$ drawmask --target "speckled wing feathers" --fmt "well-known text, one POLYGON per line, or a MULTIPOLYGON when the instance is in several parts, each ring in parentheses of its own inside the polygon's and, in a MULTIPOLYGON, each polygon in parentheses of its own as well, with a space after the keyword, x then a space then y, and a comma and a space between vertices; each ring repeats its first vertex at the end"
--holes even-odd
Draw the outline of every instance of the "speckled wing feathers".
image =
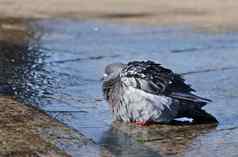
POLYGON ((130 85, 131 85, 136 88, 152 94, 158 95, 162 95, 166 96, 183 101, 188 102, 186 101, 191 102, 199 104, 201 107, 207 104, 210 100, 191 94, 196 91, 189 86, 191 85, 185 83, 185 81, 180 75, 173 72, 169 69, 162 67, 161 65, 151 61, 135 61, 133 62, 129 62, 127 66, 123 69, 120 76, 122 80, 126 78, 128 78, 130 85))
POLYGON ((123 69, 121 73, 121 77, 135 78, 138 82, 137 83, 137 88, 147 91, 149 91, 153 93, 154 94, 163 94, 167 95, 173 92, 188 92, 195 91, 187 84, 185 84, 185 80, 179 75, 174 73, 170 70, 163 67, 159 64, 157 64, 151 61, 142 61, 140 62, 136 61, 134 62, 129 62, 127 66, 123 69), (140 88, 143 86, 143 82, 141 85, 140 80, 145 80, 150 85, 151 89, 151 90, 140 88))

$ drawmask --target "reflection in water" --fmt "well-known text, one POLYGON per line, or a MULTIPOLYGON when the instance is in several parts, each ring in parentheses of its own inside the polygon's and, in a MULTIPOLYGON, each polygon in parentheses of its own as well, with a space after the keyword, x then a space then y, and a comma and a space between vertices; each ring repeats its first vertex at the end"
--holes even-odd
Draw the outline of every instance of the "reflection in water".
POLYGON ((160 156, 169 156, 171 155, 182 156, 192 148, 192 144, 200 138, 213 131, 217 126, 213 124, 199 125, 154 125, 146 127, 140 127, 133 125, 122 123, 114 122, 111 129, 106 132, 101 140, 101 144, 108 149, 117 156, 153 156, 151 157, 160 156), (160 154, 159 156, 158 151, 160 154))
POLYGON ((121 131, 116 128, 113 127, 108 130, 109 131, 104 132, 104 135, 101 140, 100 143, 102 147, 107 149, 108 150, 114 155, 117 157, 160 157, 159 150, 155 151, 151 151, 153 150, 149 148, 144 146, 143 144, 139 143, 132 138, 128 134, 121 131))

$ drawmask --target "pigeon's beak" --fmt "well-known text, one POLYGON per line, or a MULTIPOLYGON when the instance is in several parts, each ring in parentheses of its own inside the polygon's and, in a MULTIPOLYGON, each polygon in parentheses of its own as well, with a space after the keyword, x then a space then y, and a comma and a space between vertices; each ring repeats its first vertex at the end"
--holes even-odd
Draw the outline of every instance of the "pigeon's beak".
POLYGON ((99 80, 102 81, 107 80, 105 79, 109 76, 106 74, 104 74, 102 78, 99 80))

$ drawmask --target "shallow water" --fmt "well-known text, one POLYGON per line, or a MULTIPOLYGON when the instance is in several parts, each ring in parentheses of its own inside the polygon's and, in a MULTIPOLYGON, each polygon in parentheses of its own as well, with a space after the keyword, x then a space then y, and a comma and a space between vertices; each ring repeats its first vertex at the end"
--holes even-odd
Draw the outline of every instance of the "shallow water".
POLYGON ((165 28, 101 23, 96 23, 89 21, 55 20, 32 21, 31 26, 37 36, 30 41, 21 45, 13 45, 6 43, 1 43, 1 57, 0 84, 10 84, 19 100, 29 104, 33 104, 46 111, 52 116, 81 132, 88 137, 93 139, 97 143, 104 146, 117 156, 160 156, 203 156, 212 153, 216 156, 233 155, 238 155, 236 148, 238 144, 238 110, 236 106, 238 101, 238 85, 237 81, 238 73, 238 42, 238 32, 211 34, 200 32, 195 32, 188 27, 165 28), (126 62, 130 60, 146 60, 148 59, 157 61, 179 73, 183 73, 185 78, 190 82, 200 95, 213 100, 213 102, 206 106, 206 110, 216 116, 220 123, 217 127, 208 125, 194 126, 155 126, 143 128, 122 124, 112 124, 110 112, 106 102, 102 99, 101 79, 105 65, 115 62, 126 62))

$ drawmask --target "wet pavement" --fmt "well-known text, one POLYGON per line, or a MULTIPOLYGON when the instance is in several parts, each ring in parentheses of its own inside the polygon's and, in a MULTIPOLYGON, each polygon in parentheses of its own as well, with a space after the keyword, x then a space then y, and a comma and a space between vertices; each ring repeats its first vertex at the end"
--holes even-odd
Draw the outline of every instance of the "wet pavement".
POLYGON ((1 96, 0 99, 0 156, 3 157, 61 157, 80 156, 86 156, 91 157, 100 156, 104 157, 106 156, 110 156, 110 152, 96 144, 91 140, 86 137, 75 130, 66 126, 58 121, 50 117, 43 112, 34 107, 25 105, 15 101, 13 97, 5 96, 1 96))
POLYGON ((9 85, 18 101, 33 105, 45 111, 51 116, 82 133, 87 137, 92 139, 96 144, 102 146, 114 156, 208 156, 237 156, 238 136, 238 109, 235 105, 238 101, 238 85, 237 81, 238 73, 237 53, 238 49, 238 33, 213 33, 194 31, 189 27, 184 26, 172 27, 160 27, 95 23, 91 21, 56 20, 42 20, 30 22, 29 26, 31 29, 30 38, 20 43, 1 41, 0 48, 1 52, 0 85, 9 85), (115 62, 126 62, 130 60, 146 60, 149 59, 156 61, 182 74, 196 90, 198 94, 214 101, 204 108, 217 117, 220 122, 218 126, 210 125, 186 125, 178 126, 158 125, 143 128, 128 124, 111 123, 111 115, 107 103, 103 100, 100 81, 105 65, 115 62))

